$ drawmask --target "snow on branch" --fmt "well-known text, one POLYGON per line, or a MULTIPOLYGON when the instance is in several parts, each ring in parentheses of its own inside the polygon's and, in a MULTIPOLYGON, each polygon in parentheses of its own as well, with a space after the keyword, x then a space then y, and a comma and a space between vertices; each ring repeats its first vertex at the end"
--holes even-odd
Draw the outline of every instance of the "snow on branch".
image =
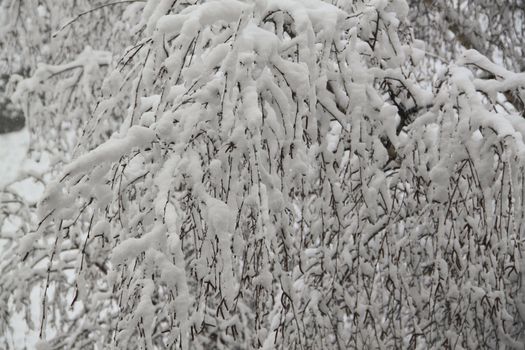
MULTIPOLYGON (((525 213, 523 119, 495 109, 489 95, 509 90, 522 91, 522 75, 505 71, 474 51, 467 51, 463 59, 446 67, 433 85, 415 80, 422 46, 399 36, 399 28, 409 12, 405 1, 366 1, 338 7, 320 0, 214 1, 149 1, 145 4, 137 29, 138 36, 102 83, 104 90, 83 130, 75 157, 51 186, 39 206, 42 226, 26 240, 27 266, 47 266, 37 274, 44 283, 42 329, 51 328, 55 332, 41 335, 54 348, 91 346, 120 348, 249 349, 445 348, 450 347, 478 348, 516 345, 524 323, 521 242, 525 213), (119 130, 103 139, 104 121, 120 110, 119 130), (496 78, 480 81, 470 69, 474 66, 493 73, 496 78), (78 308, 67 317, 51 316, 66 304, 78 308), (38 253, 47 245, 47 259, 38 253)), ((85 64, 77 62, 39 69, 31 80, 85 64)), ((95 61, 98 65, 109 64, 102 54, 95 61)))

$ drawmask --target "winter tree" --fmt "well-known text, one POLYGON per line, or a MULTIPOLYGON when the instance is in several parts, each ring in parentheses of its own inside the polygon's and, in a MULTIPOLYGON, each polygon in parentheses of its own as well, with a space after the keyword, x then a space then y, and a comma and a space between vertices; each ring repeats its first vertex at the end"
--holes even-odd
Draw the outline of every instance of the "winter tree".
MULTIPOLYGON (((523 39, 518 29, 499 37, 500 28, 482 19, 489 2, 459 1, 453 8, 444 1, 408 5, 405 0, 323 2, 319 0, 203 1, 150 0, 103 3, 81 11, 68 22, 51 25, 72 50, 34 68, 29 78, 15 77, 13 100, 23 107, 29 125, 40 125, 47 135, 35 128, 36 147, 59 157, 47 176, 46 191, 35 213, 35 224, 9 241, 16 250, 0 263, 1 330, 8 331, 11 312, 22 310, 31 321, 30 292, 41 288, 38 329, 42 349, 202 349, 523 348, 525 321, 525 261, 522 255, 525 213, 525 156, 523 107, 525 76, 518 64, 519 48, 487 44, 491 39, 513 44, 523 39), (484 28, 489 30, 455 32, 458 23, 484 28), (110 31, 91 30, 86 15, 110 31), (426 5, 427 17, 414 18, 414 10, 426 5), (94 39, 89 48, 76 31, 94 39), (460 35, 476 37, 469 46, 460 35), (454 35, 458 42, 446 43, 446 35, 454 35)), ((518 11, 513 24, 523 23, 523 12, 518 11)), ((55 43, 51 37, 36 44, 55 43)))

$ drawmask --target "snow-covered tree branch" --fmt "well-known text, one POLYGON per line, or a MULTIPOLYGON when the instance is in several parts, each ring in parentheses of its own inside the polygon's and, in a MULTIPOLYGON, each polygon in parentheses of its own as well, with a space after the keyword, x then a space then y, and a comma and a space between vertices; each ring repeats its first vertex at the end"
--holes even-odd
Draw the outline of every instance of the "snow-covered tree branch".
MULTIPOLYGON (((134 34, 115 37, 117 51, 109 44, 87 46, 65 60, 39 65, 28 79, 20 77, 13 98, 46 130, 57 124, 55 141, 64 141, 62 126, 71 127, 76 147, 51 145, 51 152, 62 156, 38 206, 34 227, 16 242, 17 250, 0 269, 0 301, 26 311, 32 288, 41 287, 39 324, 35 324, 43 346, 53 349, 109 348, 174 349, 205 349, 522 348, 525 323, 524 261, 522 250, 525 213, 525 122, 520 110, 506 94, 525 101, 525 74, 495 63, 489 51, 467 50, 438 62, 410 32, 411 7, 403 0, 355 1, 335 4, 319 0, 213 1, 149 0, 99 8, 128 13, 126 25, 134 34)), ((11 310, 0 317, 0 328, 7 328, 11 310)), ((94 14, 96 6, 84 16, 71 16, 76 22, 94 14)), ((62 32, 77 24, 65 21, 62 32)))

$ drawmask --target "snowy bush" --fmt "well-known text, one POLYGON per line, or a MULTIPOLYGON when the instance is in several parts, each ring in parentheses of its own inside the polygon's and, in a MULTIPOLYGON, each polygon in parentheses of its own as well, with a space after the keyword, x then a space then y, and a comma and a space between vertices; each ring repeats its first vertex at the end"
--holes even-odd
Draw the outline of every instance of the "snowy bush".
MULTIPOLYGON (((498 108, 498 101, 505 92, 524 99, 525 73, 512 73, 472 49, 441 69, 433 80, 420 81, 424 52, 421 42, 413 40, 406 22, 410 10, 404 0, 356 2, 338 6, 317 0, 215 1, 186 2, 151 0, 133 8, 142 12, 134 27, 135 39, 119 58, 88 48, 72 62, 38 67, 30 79, 20 81, 15 97, 29 104, 42 79, 71 67, 82 67, 87 91, 100 66, 109 66, 100 94, 77 95, 80 103, 96 100, 96 107, 84 123, 74 157, 48 187, 38 209, 38 226, 20 240, 18 253, 24 264, 2 276, 1 299, 23 309, 33 285, 42 285, 40 336, 50 348, 311 349, 415 348, 522 348, 525 322, 524 263, 521 246, 525 208, 524 120, 517 112, 498 108), (114 133, 108 138, 107 120, 112 120, 114 133)), ((58 106, 65 93, 63 87, 51 92, 58 106)))

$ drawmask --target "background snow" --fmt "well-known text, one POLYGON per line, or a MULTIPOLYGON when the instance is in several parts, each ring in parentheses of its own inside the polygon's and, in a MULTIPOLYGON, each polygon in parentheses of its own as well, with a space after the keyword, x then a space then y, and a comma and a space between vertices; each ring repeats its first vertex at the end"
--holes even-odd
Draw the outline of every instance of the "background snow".
MULTIPOLYGON (((26 128, 19 131, 6 134, 0 134, 0 190, 7 186, 24 197, 32 201, 36 201, 43 191, 43 186, 30 180, 13 183, 22 171, 32 168, 36 165, 28 161, 27 154, 29 146, 29 133, 26 128)), ((34 348, 37 340, 37 332, 29 329, 22 314, 17 314, 13 317, 11 325, 14 330, 13 338, 7 340, 15 349, 30 349, 34 348)), ((15 223, 6 222, 1 229, 4 232, 16 229, 15 223)), ((35 290, 32 295, 33 304, 37 306, 39 295, 39 291, 35 290)), ((4 251, 4 242, 0 241, 0 260, 4 251)), ((36 308, 33 313, 34 321, 37 321, 39 311, 36 308)), ((0 343, 4 342, 4 336, 0 334, 0 343)))
POLYGON ((0 188, 2 188, 11 182, 15 179, 26 157, 29 144, 29 134, 26 128, 19 131, 0 135, 0 188))

